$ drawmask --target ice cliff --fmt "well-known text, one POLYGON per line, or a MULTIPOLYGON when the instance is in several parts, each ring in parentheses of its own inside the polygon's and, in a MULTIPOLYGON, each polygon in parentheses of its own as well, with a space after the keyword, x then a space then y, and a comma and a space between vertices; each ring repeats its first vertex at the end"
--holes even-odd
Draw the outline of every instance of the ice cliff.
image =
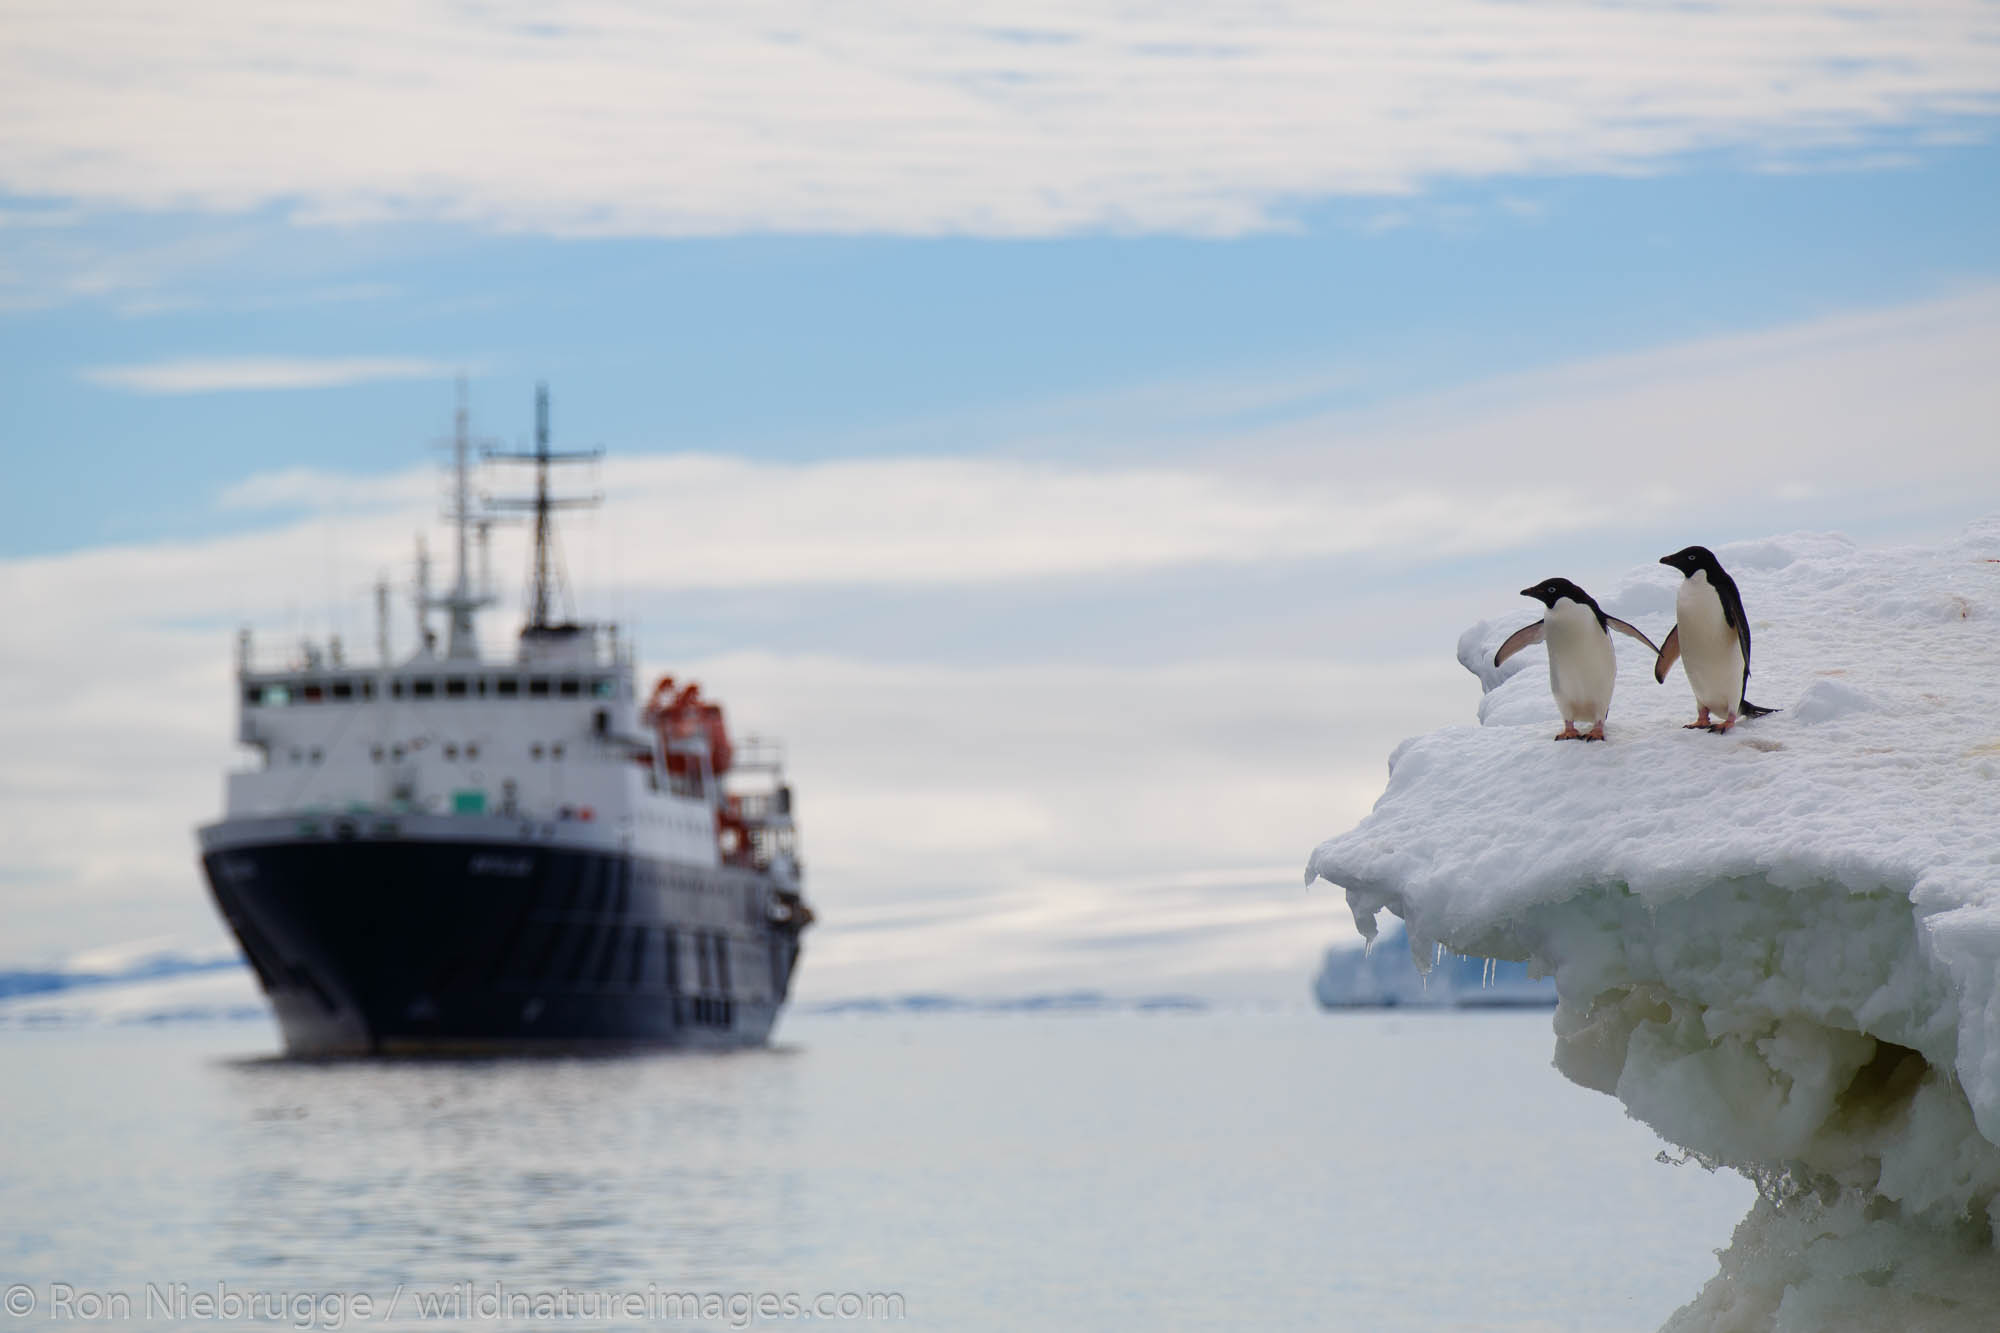
MULTIPOLYGON (((1802 534, 1717 549, 1741 587, 1755 637, 1751 697, 1784 710, 1720 736, 1681 729, 1695 709, 1681 671, 1656 686, 1644 649, 1623 639, 1607 745, 1561 743, 1541 648, 1490 667, 1498 643, 1540 611, 1526 600, 1462 636, 1458 657, 1485 685, 1478 725, 1405 741, 1391 756, 1388 788, 1366 820, 1315 849, 1307 871, 1345 889, 1358 929, 1371 938, 1384 909, 1404 919, 1420 965, 1436 948, 1525 962, 1555 978, 1555 1066, 1575 1082, 1617 1096, 1629 1112, 1701 1160, 1737 1168, 1758 1183, 1762 1200, 1741 1226, 1716 1278, 1668 1324, 1669 1329, 1991 1329, 2000 1325, 2000 715, 2000 519, 1939 547, 1865 550, 1840 537, 1802 534)), ((1672 624, 1676 572, 1647 566, 1606 597, 1590 569, 1528 570, 1577 578, 1613 613, 1661 639, 1672 624)))

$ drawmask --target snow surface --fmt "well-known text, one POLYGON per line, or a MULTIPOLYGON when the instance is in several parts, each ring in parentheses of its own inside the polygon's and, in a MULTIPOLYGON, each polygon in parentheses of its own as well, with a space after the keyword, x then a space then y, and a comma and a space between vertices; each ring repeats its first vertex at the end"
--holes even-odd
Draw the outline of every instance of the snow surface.
MULTIPOLYGON (((1316 849, 1307 871, 1344 888, 1361 933, 1372 937, 1383 909, 1404 918, 1420 966, 1436 949, 1525 961, 1556 979, 1556 1066, 1576 1082, 1611 1093, 1674 1144, 1752 1175, 1767 1192, 1709 1287, 1672 1328, 1991 1327, 2000 1286, 2000 754, 2000 520, 1987 520, 1939 548, 1865 550, 1836 535, 1794 535, 1717 549, 1742 589, 1754 636, 1750 698, 1785 710, 1719 735, 1682 729, 1696 710, 1681 668, 1656 686, 1643 648, 1618 639, 1620 675, 1605 744, 1551 743, 1559 724, 1539 648, 1492 668, 1496 646, 1540 611, 1529 602, 1465 632, 1458 657, 1485 685, 1478 727, 1451 728, 1405 742, 1391 756, 1388 788, 1366 820, 1316 849)), ((1649 565, 1600 603, 1660 640, 1671 626, 1677 572, 1649 565)))

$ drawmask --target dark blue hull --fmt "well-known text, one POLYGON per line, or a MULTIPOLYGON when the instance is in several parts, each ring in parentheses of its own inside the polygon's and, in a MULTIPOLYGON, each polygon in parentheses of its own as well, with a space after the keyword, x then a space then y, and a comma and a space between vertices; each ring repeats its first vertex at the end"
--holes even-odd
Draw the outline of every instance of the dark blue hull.
POLYGON ((249 841, 204 835, 204 865, 213 896, 271 999, 290 1054, 301 1056, 544 1050, 630 1046, 734 1047, 764 1043, 787 993, 799 950, 798 931, 772 910, 774 883, 756 872, 650 861, 627 852, 510 841, 452 841, 340 835, 249 841))

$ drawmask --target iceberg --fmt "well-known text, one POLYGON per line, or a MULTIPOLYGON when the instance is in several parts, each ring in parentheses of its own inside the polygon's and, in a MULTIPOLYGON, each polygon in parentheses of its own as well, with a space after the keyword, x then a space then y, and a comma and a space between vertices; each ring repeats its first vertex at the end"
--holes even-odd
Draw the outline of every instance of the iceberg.
POLYGON ((1340 945, 1328 948, 1313 984, 1315 1001, 1324 1009, 1412 1007, 1427 1008, 1482 1008, 1551 1007, 1558 1001, 1551 980, 1537 975, 1524 963, 1439 952, 1426 970, 1420 970, 1404 943, 1401 924, 1392 924, 1368 947, 1340 945))
POLYGON ((228 1021, 268 1017, 268 1007, 233 940, 206 938, 191 940, 170 937, 99 947, 46 966, 0 970, 0 1029, 228 1021))
MULTIPOLYGON (((1666 1325, 1670 1330, 1992 1329, 2000 1314, 2000 1092, 2000 520, 1986 520, 1938 547, 1865 549, 1838 535, 1795 535, 1717 548, 1743 593, 1754 636, 1752 697, 1783 710, 1720 735, 1682 729, 1695 707, 1680 670, 1656 686, 1649 658, 1622 642, 1607 744, 1551 744, 1558 723, 1539 648, 1492 668, 1494 650, 1534 609, 1472 626, 1457 651, 1485 688, 1476 725, 1407 740, 1392 753, 1387 790, 1361 824, 1315 849, 1306 873, 1343 888, 1360 934, 1374 939, 1383 911, 1402 919, 1418 967, 1444 950, 1522 962, 1555 980, 1554 1066, 1574 1082, 1609 1094, 1694 1161, 1744 1172, 1760 1190, 1710 1283, 1666 1325)), ((1631 574, 1603 608, 1660 638, 1671 628, 1677 573, 1651 566, 1631 574)))

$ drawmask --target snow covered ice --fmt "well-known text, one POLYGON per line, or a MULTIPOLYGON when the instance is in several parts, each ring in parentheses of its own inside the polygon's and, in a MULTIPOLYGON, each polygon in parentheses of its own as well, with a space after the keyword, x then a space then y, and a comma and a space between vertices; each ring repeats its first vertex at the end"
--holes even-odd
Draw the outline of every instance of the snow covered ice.
MULTIPOLYGON (((1696 709, 1681 669, 1656 686, 1644 648, 1621 639, 1608 745, 1552 744, 1558 721, 1539 647, 1491 668, 1494 649, 1537 610, 1527 605, 1465 632, 1457 655, 1485 686, 1478 725, 1407 740, 1391 756, 1388 788, 1366 820, 1315 849, 1307 871, 1345 889, 1358 929, 1371 938, 1384 909, 1404 919, 1419 966, 1442 944, 1453 952, 1527 961, 1557 984, 1555 1066, 1576 1083, 1612 1094, 1671 1143, 1751 1176, 1761 1192, 1711 1283, 1667 1325, 1672 1329, 1992 1329, 2000 1325, 2000 637, 2000 520, 1987 520, 1942 547, 1864 550, 1840 536, 1798 535, 1717 548, 1742 590, 1755 640, 1750 697, 1784 710, 1721 735, 1683 729, 1696 709)), ((1649 565, 1601 604, 1659 640, 1671 626, 1678 573, 1649 565)))

